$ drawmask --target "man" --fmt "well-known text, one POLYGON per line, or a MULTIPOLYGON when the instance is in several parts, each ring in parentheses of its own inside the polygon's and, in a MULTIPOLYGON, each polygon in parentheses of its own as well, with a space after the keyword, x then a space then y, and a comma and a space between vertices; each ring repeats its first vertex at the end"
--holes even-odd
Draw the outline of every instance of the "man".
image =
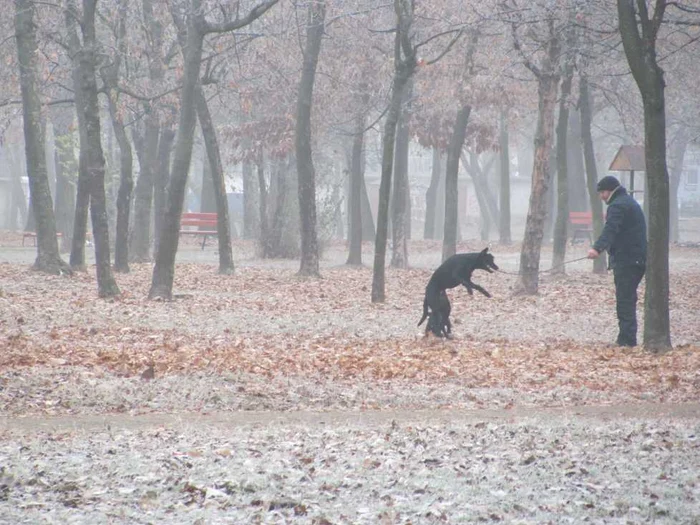
POLYGON ((640 206, 614 176, 606 176, 597 183, 597 194, 608 206, 605 226, 600 236, 588 252, 588 259, 595 259, 606 249, 609 254, 609 266, 613 269, 616 298, 616 307, 619 329, 616 345, 634 347, 637 343, 637 320, 636 315, 637 289, 645 271, 647 246, 645 217, 640 206))

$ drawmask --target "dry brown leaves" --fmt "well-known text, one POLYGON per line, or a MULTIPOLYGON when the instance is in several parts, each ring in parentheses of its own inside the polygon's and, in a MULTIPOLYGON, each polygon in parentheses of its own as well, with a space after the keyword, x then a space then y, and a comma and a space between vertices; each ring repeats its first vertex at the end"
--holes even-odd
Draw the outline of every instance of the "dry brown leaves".
POLYGON ((427 269, 387 270, 387 304, 370 304, 371 269, 338 267, 324 269, 322 279, 299 279, 291 269, 239 266, 234 276, 218 276, 213 265, 178 264, 174 291, 179 298, 171 303, 147 301, 146 295, 150 279, 150 265, 135 266, 131 274, 117 276, 124 296, 110 301, 97 299, 93 271, 70 278, 39 275, 20 265, 0 264, 1 289, 0 340, 2 370, 33 365, 99 367, 132 377, 153 364, 157 375, 190 373, 201 370, 246 372, 265 376, 284 375, 346 381, 409 381, 429 384, 458 383, 466 388, 511 388, 522 391, 545 391, 559 387, 651 393, 665 400, 696 400, 700 392, 700 348, 699 342, 700 267, 691 265, 673 274, 671 306, 674 342, 681 344, 665 355, 653 355, 641 349, 625 350, 606 346, 615 336, 614 301, 611 278, 577 271, 562 279, 544 276, 539 297, 511 297, 514 276, 480 273, 473 279, 492 292, 494 297, 468 296, 463 289, 451 290, 455 339, 447 342, 424 336, 416 324, 421 314, 423 289, 431 272, 427 269))

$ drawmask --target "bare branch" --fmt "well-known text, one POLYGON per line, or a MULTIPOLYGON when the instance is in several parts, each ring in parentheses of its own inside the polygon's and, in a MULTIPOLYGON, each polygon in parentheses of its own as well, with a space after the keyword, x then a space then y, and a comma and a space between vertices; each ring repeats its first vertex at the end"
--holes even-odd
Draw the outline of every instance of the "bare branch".
POLYGON ((255 7, 243 18, 237 18, 231 21, 219 24, 205 22, 204 31, 206 33, 222 33, 237 30, 250 24, 261 16, 279 2, 279 0, 266 0, 255 7))
POLYGON ((672 2, 667 2, 667 6, 669 7, 673 7, 681 11, 688 12, 686 13, 700 14, 700 9, 693 8, 675 1, 670 1, 672 2))
MULTIPOLYGON (((463 30, 460 30, 453 38, 448 44, 444 50, 434 59, 427 61, 425 65, 431 65, 437 62, 441 59, 448 53, 463 34, 463 30)), ((418 46, 415 47, 418 48, 418 46)), ((445 34, 447 33, 442 33, 445 34)))
POLYGON ((328 27, 337 21, 346 18, 369 13, 373 11, 378 10, 389 7, 392 7, 393 3, 386 3, 366 9, 357 11, 344 13, 337 15, 326 22, 326 27, 328 27))
POLYGON ((518 38, 517 33, 517 26, 514 22, 511 24, 514 46, 514 48, 518 53, 521 57, 526 68, 530 70, 537 78, 541 78, 541 72, 537 66, 527 57, 523 51, 518 38))
POLYGON ((663 22, 664 14, 667 4, 666 0, 656 0, 653 18, 651 22, 652 37, 654 42, 656 40, 658 33, 660 27, 663 22))

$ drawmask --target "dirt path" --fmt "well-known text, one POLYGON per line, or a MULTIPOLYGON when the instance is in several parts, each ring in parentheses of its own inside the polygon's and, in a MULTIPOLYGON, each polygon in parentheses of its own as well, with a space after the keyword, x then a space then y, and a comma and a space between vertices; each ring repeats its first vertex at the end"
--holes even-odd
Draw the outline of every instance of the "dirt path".
POLYGON ((565 420, 589 418, 604 421, 620 419, 646 419, 677 418, 700 419, 700 403, 643 403, 600 406, 577 406, 557 408, 521 407, 510 409, 478 410, 450 409, 422 410, 379 410, 357 411, 270 411, 260 412, 248 411, 205 413, 154 413, 134 415, 118 414, 92 415, 40 416, 0 418, 0 432, 29 433, 44 431, 101 431, 107 428, 115 430, 120 429, 133 431, 160 428, 180 429, 205 426, 226 428, 265 425, 301 425, 330 427, 341 426, 359 426, 371 428, 393 422, 404 424, 414 422, 426 424, 457 423, 504 420, 510 422, 521 420, 565 420))

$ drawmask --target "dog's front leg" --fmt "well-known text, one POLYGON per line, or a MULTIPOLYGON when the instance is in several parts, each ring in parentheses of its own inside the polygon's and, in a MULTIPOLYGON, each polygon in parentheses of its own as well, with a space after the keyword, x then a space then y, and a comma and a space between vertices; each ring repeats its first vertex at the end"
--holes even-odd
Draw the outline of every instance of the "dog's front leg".
POLYGON ((463 285, 466 289, 469 295, 473 295, 473 283, 467 280, 463 280, 462 283, 463 285))
POLYGON ((491 298, 491 294, 482 287, 481 286, 474 283, 471 283, 472 287, 487 297, 491 298))

